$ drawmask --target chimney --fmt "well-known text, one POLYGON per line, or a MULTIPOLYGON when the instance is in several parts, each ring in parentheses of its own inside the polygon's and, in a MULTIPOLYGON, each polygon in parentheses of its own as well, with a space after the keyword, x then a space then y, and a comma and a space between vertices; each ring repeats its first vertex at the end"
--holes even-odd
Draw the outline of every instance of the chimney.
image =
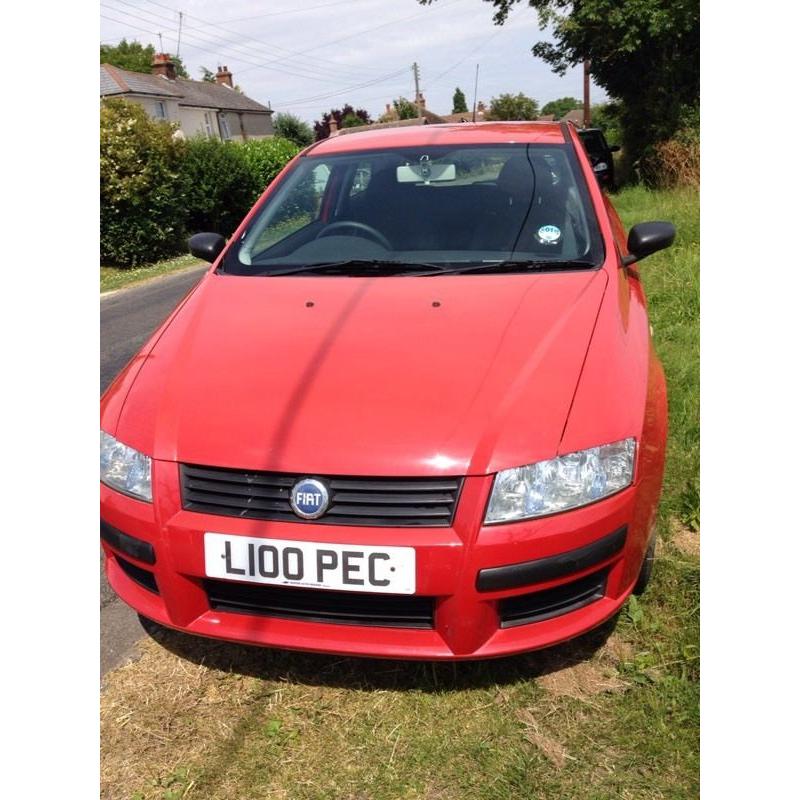
POLYGON ((386 103, 386 115, 388 116, 392 114, 393 112, 393 108, 391 104, 390 103, 386 103))
POLYGON ((153 58, 151 69, 152 74, 160 75, 172 81, 176 79, 176 72, 174 63, 171 59, 169 54, 165 53, 156 53, 153 58))
POLYGON ((335 136, 338 132, 338 124, 336 119, 332 114, 330 119, 329 126, 330 136, 335 136))
POLYGON ((426 101, 424 96, 421 92, 416 96, 415 104, 425 111, 426 108, 426 101))
POLYGON ((232 73, 229 71, 227 66, 220 66, 215 76, 215 82, 220 85, 224 84, 231 88, 234 88, 232 77, 232 73))

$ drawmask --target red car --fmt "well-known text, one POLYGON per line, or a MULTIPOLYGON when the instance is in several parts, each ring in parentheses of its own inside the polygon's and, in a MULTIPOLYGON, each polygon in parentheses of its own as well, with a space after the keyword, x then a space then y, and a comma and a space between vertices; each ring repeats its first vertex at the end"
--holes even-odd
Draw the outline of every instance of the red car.
POLYGON ((122 599, 147 618, 188 633, 272 647, 392 658, 467 659, 501 656, 551 645, 587 631, 615 615, 631 592, 644 589, 653 559, 653 530, 663 473, 667 418, 666 380, 651 341, 645 297, 634 262, 672 243, 675 228, 661 221, 636 225, 627 237, 610 201, 601 192, 574 127, 553 123, 489 123, 414 127, 341 135, 307 147, 273 182, 227 243, 217 234, 194 235, 189 249, 214 265, 103 395, 101 417, 101 529, 109 582, 122 599))

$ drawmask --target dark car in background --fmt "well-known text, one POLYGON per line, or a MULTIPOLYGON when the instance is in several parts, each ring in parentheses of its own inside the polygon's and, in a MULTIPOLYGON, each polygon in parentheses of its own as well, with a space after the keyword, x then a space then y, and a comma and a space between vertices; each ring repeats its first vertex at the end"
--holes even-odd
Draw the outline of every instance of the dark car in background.
POLYGON ((597 128, 588 128, 578 131, 591 162, 595 174, 601 187, 611 190, 616 188, 613 154, 621 149, 618 145, 609 146, 601 129, 597 128))

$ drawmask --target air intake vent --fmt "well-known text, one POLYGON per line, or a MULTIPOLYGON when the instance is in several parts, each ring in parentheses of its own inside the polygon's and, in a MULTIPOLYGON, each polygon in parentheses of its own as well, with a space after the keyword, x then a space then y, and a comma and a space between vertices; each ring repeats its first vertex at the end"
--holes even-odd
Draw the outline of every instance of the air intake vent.
POLYGON ((429 629, 433 627, 434 598, 412 595, 366 594, 362 593, 252 585, 225 581, 205 580, 205 586, 211 608, 215 610, 328 623, 369 626, 429 629))
POLYGON ((501 627, 505 628, 544 620, 571 612, 604 597, 608 568, 600 571, 563 585, 554 588, 508 598, 500 602, 499 607, 501 627))
POLYGON ((320 524, 367 526, 410 527, 444 527, 451 526, 463 478, 389 478, 326 476, 260 472, 190 465, 180 465, 183 509, 224 516, 320 524), (313 477, 323 482, 330 493, 330 503, 326 512, 317 519, 305 520, 295 515, 290 506, 290 492, 293 485, 302 477, 313 477))

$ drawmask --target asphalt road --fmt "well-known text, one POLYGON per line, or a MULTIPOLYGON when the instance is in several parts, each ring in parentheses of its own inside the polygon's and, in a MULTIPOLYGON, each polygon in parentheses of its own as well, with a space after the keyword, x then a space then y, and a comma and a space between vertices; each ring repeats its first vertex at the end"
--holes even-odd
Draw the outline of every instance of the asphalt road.
MULTIPOLYGON (((105 390, 118 373, 180 301, 202 276, 206 266, 201 266, 101 297, 101 361, 100 365, 101 391, 105 390)), ((122 662, 131 653, 133 644, 145 634, 135 612, 119 600, 106 581, 101 550, 100 572, 101 588, 101 675, 122 662)))

